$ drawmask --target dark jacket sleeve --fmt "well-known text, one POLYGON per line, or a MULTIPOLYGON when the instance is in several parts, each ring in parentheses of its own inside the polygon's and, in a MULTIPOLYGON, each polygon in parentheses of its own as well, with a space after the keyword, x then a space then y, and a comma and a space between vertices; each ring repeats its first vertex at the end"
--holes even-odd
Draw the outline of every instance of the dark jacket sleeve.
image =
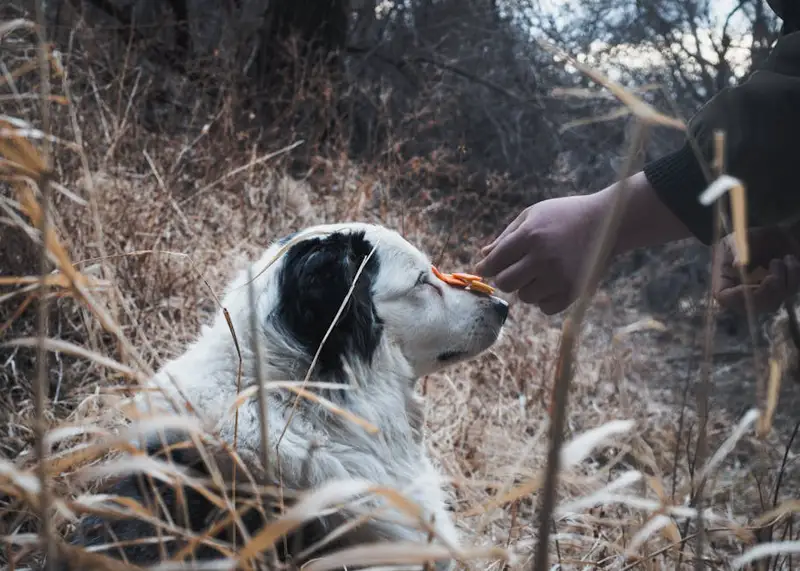
MULTIPOLYGON (((710 165, 713 158, 713 143, 715 130, 725 131, 725 172, 742 180, 746 187, 749 225, 762 226, 800 219, 800 102, 800 33, 792 33, 781 38, 763 66, 741 85, 723 90, 712 99, 689 121, 687 133, 693 140, 706 165, 710 165)), ((688 139, 677 151, 645 165, 644 173, 662 202, 680 219, 697 238, 706 244, 711 244, 713 233, 712 207, 702 206, 697 199, 708 183, 693 146, 688 139)))

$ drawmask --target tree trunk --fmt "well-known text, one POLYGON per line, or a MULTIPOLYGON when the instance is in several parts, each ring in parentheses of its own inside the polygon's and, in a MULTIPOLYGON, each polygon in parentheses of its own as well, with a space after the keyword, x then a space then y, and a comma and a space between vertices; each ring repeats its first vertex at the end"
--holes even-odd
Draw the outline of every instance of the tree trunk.
POLYGON ((348 28, 349 0, 272 0, 264 23, 257 63, 258 83, 263 86, 273 85, 275 80, 283 82, 290 78, 298 78, 294 68, 299 65, 304 66, 312 62, 325 62, 327 67, 333 72, 340 63, 338 54, 346 45, 348 28))

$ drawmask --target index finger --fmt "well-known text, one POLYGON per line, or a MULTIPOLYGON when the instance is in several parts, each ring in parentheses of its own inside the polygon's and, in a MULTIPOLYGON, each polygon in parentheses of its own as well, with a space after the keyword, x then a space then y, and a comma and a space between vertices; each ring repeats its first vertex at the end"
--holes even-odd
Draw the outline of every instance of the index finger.
POLYGON ((749 296, 754 312, 761 313, 776 311, 780 306, 787 295, 786 289, 782 280, 783 276, 776 273, 771 273, 760 283, 756 285, 740 285, 719 291, 715 296, 720 305, 728 309, 741 313, 746 312, 748 304, 746 300, 749 296))
POLYGON ((494 248, 489 252, 487 256, 476 265, 476 273, 485 277, 494 277, 501 271, 505 269, 519 260, 524 256, 527 250, 527 237, 524 232, 513 232, 498 242, 494 248))
POLYGON ((481 254, 487 255, 496 247, 498 243, 504 239, 508 235, 515 231, 523 222, 528 209, 526 208, 502 231, 500 235, 495 238, 491 243, 481 249, 481 254))

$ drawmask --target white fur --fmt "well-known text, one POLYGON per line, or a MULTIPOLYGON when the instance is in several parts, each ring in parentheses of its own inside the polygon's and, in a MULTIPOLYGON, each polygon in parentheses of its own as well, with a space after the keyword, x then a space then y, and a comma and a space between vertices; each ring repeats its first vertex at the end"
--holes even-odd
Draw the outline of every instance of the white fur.
MULTIPOLYGON (((288 419, 296 395, 285 390, 268 390, 268 431, 271 466, 279 464, 282 481, 290 487, 306 489, 336 478, 361 478, 407 491, 435 521, 436 529, 449 542, 458 544, 458 534, 447 511, 440 478, 428 456, 422 436, 423 407, 414 390, 417 379, 445 367, 436 357, 446 351, 464 352, 458 360, 474 357, 495 343, 503 322, 491 305, 495 299, 448 286, 432 276, 430 259, 395 232, 377 225, 349 223, 310 228, 311 233, 366 231, 366 238, 374 246, 381 267, 371 293, 384 327, 383 338, 371 364, 346 359, 351 389, 345 402, 348 410, 378 428, 376 435, 311 401, 302 399, 277 451, 276 446, 288 419), (415 286, 420 272, 427 272, 440 291, 429 285, 415 286), (309 449, 313 441, 319 445, 308 462, 309 449)), ((228 442, 233 442, 233 417, 228 410, 237 395, 238 356, 228 324, 220 310, 211 327, 204 327, 198 339, 179 357, 165 364, 152 381, 178 400, 186 396, 200 416, 228 442), (181 387, 179 397, 173 383, 181 387)), ((286 257, 278 257, 267 270, 262 272, 283 248, 274 243, 252 267, 259 341, 263 376, 268 386, 270 381, 302 381, 307 372, 297 362, 311 360, 308 354, 298 358, 299 349, 279 331, 263 325, 278 300, 277 275, 286 257)), ((254 385, 257 379, 249 317, 248 271, 243 269, 229 286, 221 304, 228 309, 243 355, 242 389, 254 385)), ((261 448, 261 434, 257 396, 239 408, 238 447, 257 458, 261 448)), ((409 525, 374 523, 377 536, 398 539, 421 539, 409 525)))

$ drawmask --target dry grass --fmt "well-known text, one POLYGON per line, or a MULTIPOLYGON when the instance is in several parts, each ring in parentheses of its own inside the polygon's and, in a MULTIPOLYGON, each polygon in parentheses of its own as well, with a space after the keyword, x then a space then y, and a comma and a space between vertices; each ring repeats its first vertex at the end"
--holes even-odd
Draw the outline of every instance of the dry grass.
MULTIPOLYGON (((446 242, 428 215, 433 208, 394 203, 376 194, 377 183, 390 184, 395 173, 323 158, 317 175, 303 182, 289 178, 281 161, 284 147, 245 151, 232 139, 219 168, 191 178, 176 166, 190 159, 207 163, 222 147, 222 132, 188 141, 132 132, 127 117, 109 111, 118 107, 101 99, 107 88, 84 78, 91 102, 70 91, 75 80, 55 65, 52 71, 53 175, 50 179, 40 131, 43 119, 36 95, 45 92, 32 63, 37 45, 28 21, 0 24, 4 64, 13 72, 1 87, 13 95, 0 128, 0 172, 3 176, 0 257, 0 415, 0 529, 3 547, 0 563, 16 569, 40 558, 41 513, 59 535, 69 531, 72 513, 97 505, 90 476, 125 471, 130 464, 116 454, 128 425, 122 404, 139 380, 179 351, 218 306, 217 294, 233 271, 273 239, 310 224, 347 219, 374 220, 403 230, 407 238, 432 253, 445 252, 438 266, 460 270, 487 236, 462 236, 457 244, 446 242), (36 414, 37 359, 37 257, 43 241, 53 271, 46 282, 48 335, 44 409, 36 414), (51 213, 50 233, 38 233, 42 209, 51 213), (48 462, 37 462, 36 445, 47 446, 48 462), (38 422, 48 439, 36 438, 38 422), (51 199, 42 192, 50 181, 51 199)), ((628 292, 601 292, 590 306, 591 273, 587 272, 587 296, 564 327, 527 307, 513 303, 508 333, 489 355, 425 379, 421 388, 428 400, 429 443, 433 456, 453 481, 455 517, 465 536, 464 564, 475 569, 529 569, 545 529, 549 561, 568 569, 730 568, 743 552, 771 538, 795 539, 790 514, 799 508, 790 498, 794 458, 778 434, 755 438, 756 411, 740 417, 711 409, 705 422, 689 406, 675 406, 641 379, 667 366, 663 357, 665 325, 616 305, 628 292), (708 449, 697 461, 698 432, 708 449), (553 501, 544 510, 535 508, 549 496, 553 501), (695 494, 703 482, 702 502, 695 494)), ((414 507, 398 492, 353 482, 317 490, 231 555, 245 560, 265 551, 309 514, 363 491, 382 494, 413 517, 414 507)), ((388 545, 342 553, 310 565, 321 570, 355 562, 409 562, 448 556, 444 547, 388 545)), ((225 481, 195 484, 234 516, 225 481)), ((672 124, 626 93, 617 93, 640 120, 672 124)), ((113 568, 93 554, 60 547, 62 556, 82 560, 85 568, 113 568)), ((178 478, 166 463, 152 463, 151 474, 178 478)), ((774 402, 778 376, 773 375, 763 403, 774 402)), ((773 569, 791 569, 790 556, 773 561, 773 569)), ((161 522, 164 533, 183 533, 176 526, 161 522)), ((786 540, 782 549, 797 552, 797 544, 786 540)), ((191 429, 190 418, 171 421, 191 429)))

